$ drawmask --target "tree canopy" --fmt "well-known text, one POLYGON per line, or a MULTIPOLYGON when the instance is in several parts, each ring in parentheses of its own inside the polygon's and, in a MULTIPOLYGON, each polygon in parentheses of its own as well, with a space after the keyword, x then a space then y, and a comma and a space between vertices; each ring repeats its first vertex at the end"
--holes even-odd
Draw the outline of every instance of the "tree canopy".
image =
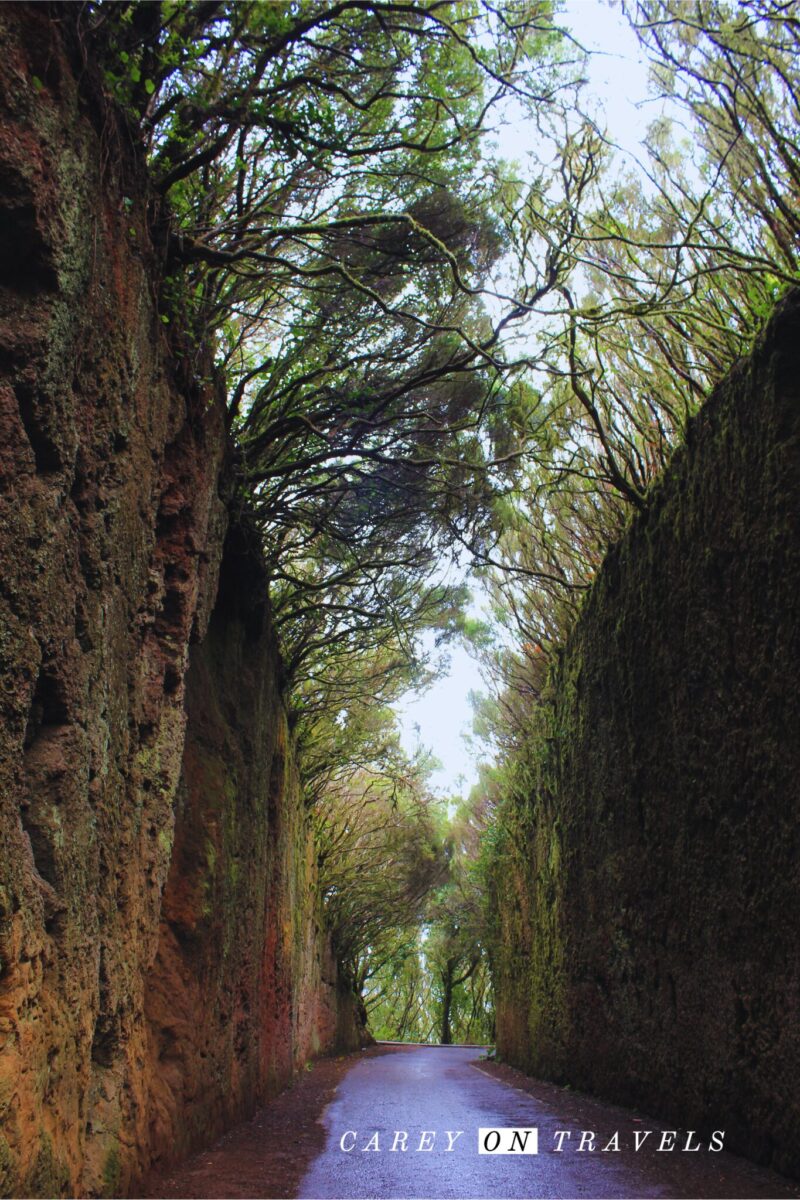
POLYGON ((468 984, 479 1013, 480 937, 456 918, 476 900, 471 874, 457 871, 421 767, 403 756, 388 708, 404 690, 430 679, 435 666, 420 650, 419 633, 428 628, 443 642, 466 629, 464 570, 479 571, 493 603, 494 643, 481 649, 493 690, 480 719, 509 763, 548 677, 548 656, 564 638, 610 544, 649 502, 649 492, 709 389, 749 346, 783 290, 797 281, 800 238, 800 27, 791 5, 775 0, 630 0, 623 6, 651 68, 655 116, 638 159, 622 155, 584 83, 585 54, 549 0, 156 0, 89 0, 76 15, 78 44, 99 71, 149 169, 152 236, 161 253, 161 318, 199 370, 209 344, 225 397, 233 460, 232 502, 247 508, 259 530, 309 806, 314 805, 328 908, 353 979, 375 1007, 418 1029, 435 1012, 445 1034, 468 984), (526 139, 514 161, 501 158, 496 135, 513 122, 526 139), (428 972, 428 1000, 420 1000, 421 963, 428 972), (459 563, 454 584, 442 564, 459 563))
POLYGON ((400 4, 345 0, 340 3, 91 4, 86 21, 115 94, 124 102, 149 160, 167 258, 163 303, 176 305, 199 341, 214 338, 229 397, 229 419, 239 451, 239 482, 261 525, 272 574, 272 595, 291 677, 309 678, 309 660, 340 647, 339 668, 358 646, 376 652, 392 639, 406 653, 411 639, 397 636, 397 627, 424 623, 448 598, 429 578, 453 530, 471 540, 483 516, 488 471, 503 464, 491 434, 503 402, 498 382, 500 321, 491 322, 479 298, 503 243, 493 212, 494 172, 481 153, 483 131, 508 96, 555 97, 561 84, 555 63, 558 40, 547 3, 476 4, 450 0, 400 4))

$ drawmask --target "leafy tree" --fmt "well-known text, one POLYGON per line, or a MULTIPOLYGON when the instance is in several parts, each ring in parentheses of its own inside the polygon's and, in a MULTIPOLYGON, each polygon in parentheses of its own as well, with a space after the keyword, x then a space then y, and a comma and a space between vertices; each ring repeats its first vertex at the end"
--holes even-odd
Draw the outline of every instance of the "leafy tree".
POLYGON ((359 996, 380 967, 398 958, 398 939, 408 939, 419 926, 426 898, 447 871, 435 802, 426 789, 426 764, 407 760, 397 746, 392 767, 379 772, 366 767, 341 771, 322 792, 314 810, 321 887, 337 957, 359 996))
POLYGON ((483 894, 478 862, 483 829, 477 805, 460 804, 447 826, 447 875, 429 895, 416 930, 397 939, 392 954, 368 977, 365 1002, 371 1029, 378 1036, 400 1040, 435 1041, 444 1044, 467 1041, 488 1042, 493 1040, 493 1008, 486 945, 483 894))
POLYGON ((566 637, 607 547, 621 535, 631 514, 648 506, 651 488, 708 392, 752 343, 784 289, 798 282, 800 85, 797 6, 767 0, 642 0, 625 6, 650 59, 655 91, 666 105, 652 126, 640 161, 621 167, 610 132, 586 113, 573 113, 574 134, 590 148, 591 170, 571 166, 568 139, 562 137, 553 152, 561 177, 542 186, 540 174, 509 216, 516 230, 518 289, 540 276, 543 244, 558 253, 559 273, 547 314, 537 313, 526 366, 519 368, 520 392, 539 431, 529 444, 514 487, 495 505, 496 541, 484 558, 495 623, 495 644, 482 651, 492 695, 479 706, 478 719, 499 759, 480 784, 493 812, 485 853, 489 919, 488 940, 497 953, 517 953, 526 930, 501 892, 531 878, 532 797, 548 790, 546 748, 556 732, 548 699, 552 653, 566 637), (502 910, 505 928, 493 922, 502 910))
POLYGON ((421 928, 417 927, 404 937, 399 938, 395 954, 379 965, 367 982, 364 999, 369 1029, 377 1040, 424 1042, 431 1040, 433 1025, 430 1015, 430 976, 425 963, 421 928))
POLYGON ((490 319, 481 299, 506 236, 494 212, 499 179, 482 152, 484 132, 511 98, 556 105, 567 74, 549 1, 339 0, 338 4, 216 0, 149 3, 99 1, 81 8, 80 25, 151 164, 156 234, 165 257, 164 317, 191 329, 196 347, 213 338, 225 383, 241 501, 256 513, 270 567, 274 611, 300 719, 315 721, 322 703, 337 717, 340 691, 355 693, 384 664, 381 704, 416 676, 415 631, 433 622, 442 630, 458 596, 438 583, 440 557, 456 544, 477 545, 486 534, 489 500, 518 449, 506 436, 502 334, 517 310, 490 319))
POLYGON ((656 87, 690 114, 704 154, 704 179, 713 183, 717 205, 728 219, 716 227, 707 247, 717 255, 716 270, 732 268, 770 276, 774 285, 796 282, 800 241, 800 149, 797 132, 800 116, 800 28, 792 5, 776 0, 694 0, 686 4, 671 0, 643 0, 629 5, 629 16, 650 58, 656 87))
POLYGON ((580 104, 565 123, 552 107, 550 125, 538 121, 553 157, 549 172, 538 162, 534 174, 506 189, 506 222, 515 255, 515 295, 539 284, 546 268, 555 274, 545 311, 538 307, 531 322, 526 359, 515 364, 518 394, 527 412, 517 419, 530 430, 513 486, 494 501, 495 536, 484 539, 482 558, 497 626, 509 631, 484 658, 496 692, 496 738, 506 740, 545 685, 544 657, 564 638, 608 546, 620 537, 631 512, 647 507, 649 489, 685 435, 688 421, 716 381, 746 352, 782 290, 798 278, 798 29, 790 8, 781 3, 645 0, 627 8, 651 61, 655 91, 669 105, 650 130, 642 162, 622 166, 612 138, 580 104), (681 109, 689 130, 685 142, 676 136, 681 109))

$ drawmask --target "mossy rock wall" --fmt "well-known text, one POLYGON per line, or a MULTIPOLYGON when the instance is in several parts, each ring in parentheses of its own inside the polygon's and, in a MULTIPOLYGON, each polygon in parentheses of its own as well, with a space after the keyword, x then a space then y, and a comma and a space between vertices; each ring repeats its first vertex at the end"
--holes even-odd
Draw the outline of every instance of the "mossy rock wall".
POLYGON ((161 257, 153 237, 146 175, 127 128, 71 34, 80 5, 0 5, 0 593, 0 1195, 119 1195, 156 1159, 177 1155, 250 1110, 307 1058, 356 1030, 348 997, 339 990, 316 894, 312 843, 299 798, 257 556, 250 550, 237 606, 218 587, 228 519, 223 408, 208 356, 161 319, 158 302, 161 257))
POLYGON ((550 696, 531 717, 529 740, 516 765, 494 862, 495 965, 499 1054, 530 1072, 596 1092, 696 1129, 725 1129, 727 1146, 792 1174, 800 1170, 800 687, 800 293, 787 296, 753 352, 709 398, 648 507, 609 555, 554 671, 550 696))

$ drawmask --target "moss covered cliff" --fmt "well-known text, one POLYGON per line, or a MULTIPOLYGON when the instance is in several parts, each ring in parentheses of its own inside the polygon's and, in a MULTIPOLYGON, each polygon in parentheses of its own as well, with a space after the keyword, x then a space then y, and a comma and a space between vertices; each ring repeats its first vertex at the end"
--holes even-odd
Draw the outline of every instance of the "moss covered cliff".
POLYGON ((106 102, 79 45, 70 46, 46 5, 8 5, 0 13, 0 661, 0 1194, 119 1194, 157 1157, 175 1156, 248 1111, 313 1052, 357 1037, 349 997, 340 991, 315 889, 315 858, 293 765, 257 551, 243 548, 242 526, 230 520, 226 500, 226 445, 220 401, 207 359, 162 321, 158 306, 159 256, 149 240, 146 181, 123 121, 106 102), (226 568, 241 586, 218 590, 227 529, 226 568))
POLYGON ((609 555, 552 676, 549 695, 531 718, 528 742, 515 764, 494 858, 495 969, 498 1053, 524 1069, 632 1104, 696 1129, 726 1129, 726 1145, 790 1172, 800 1172, 800 1109, 796 1084, 800 1061, 800 855, 797 848, 800 751, 800 293, 786 298, 753 352, 709 398, 648 507, 609 555))

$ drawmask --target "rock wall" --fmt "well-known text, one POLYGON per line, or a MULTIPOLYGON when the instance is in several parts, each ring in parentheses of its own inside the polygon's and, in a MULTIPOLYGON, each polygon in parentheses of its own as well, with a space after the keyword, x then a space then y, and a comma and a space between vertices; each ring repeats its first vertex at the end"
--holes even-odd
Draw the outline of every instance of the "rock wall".
MULTIPOLYGON (((257 555, 238 573, 251 598, 217 590, 228 519, 224 497, 226 449, 221 402, 207 359, 160 319, 157 301, 159 266, 148 232, 145 176, 126 130, 70 35, 70 5, 54 20, 48 5, 4 5, 0 11, 0 591, 0 1191, 3 1195, 120 1194, 157 1157, 175 1156, 252 1108, 311 1053, 356 1036, 349 997, 340 993, 315 894, 314 858, 292 765, 257 555)), ((236 525, 228 534, 228 560, 242 560, 236 525)))
POLYGON ((175 838, 164 896, 158 951, 147 978, 145 995, 151 1128, 148 1140, 162 1158, 178 1158, 252 1112, 253 1105, 287 1084, 307 1059, 332 1046, 354 1049, 360 1044, 352 996, 340 985, 315 892, 316 856, 297 779, 279 687, 280 666, 265 607, 266 583, 243 527, 235 526, 227 538, 218 601, 205 639, 191 650, 186 684, 188 724, 181 777, 177 792, 175 838))
POLYGON ((531 718, 529 742, 515 767, 515 783, 494 857, 494 946, 498 1053, 527 1071, 587 1089, 699 1130, 725 1129, 727 1146, 790 1173, 800 1173, 800 857, 798 811, 800 779, 800 293, 786 298, 752 355, 711 395, 645 512, 610 554, 553 674, 549 695, 531 718))

